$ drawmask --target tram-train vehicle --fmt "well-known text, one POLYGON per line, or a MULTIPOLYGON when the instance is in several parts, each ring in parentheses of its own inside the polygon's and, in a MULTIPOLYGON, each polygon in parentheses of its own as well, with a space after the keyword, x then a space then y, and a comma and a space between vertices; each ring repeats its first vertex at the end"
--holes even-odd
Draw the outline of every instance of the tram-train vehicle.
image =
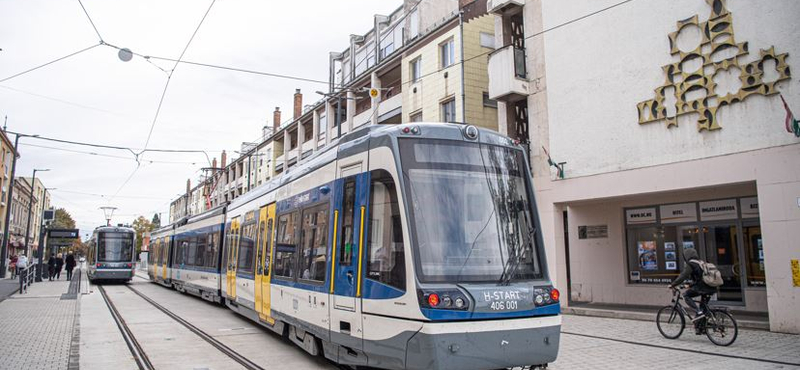
POLYGON ((549 278, 530 172, 522 147, 505 136, 469 125, 420 123, 388 126, 369 126, 342 137, 338 145, 317 154, 281 176, 241 196, 227 206, 154 232, 148 273, 153 281, 221 302, 238 313, 286 337, 311 354, 321 354, 338 364, 395 369, 489 369, 546 364, 557 359, 561 322, 558 292, 549 278), (182 262, 216 250, 215 236, 224 241, 217 257, 218 285, 193 283, 197 279, 212 282, 209 269, 205 278, 195 276, 182 262), (205 249, 193 241, 187 235, 206 241, 205 249))
POLYGON ((135 273, 135 230, 129 227, 117 226, 102 226, 95 229, 88 243, 87 272, 90 281, 130 281, 135 273))

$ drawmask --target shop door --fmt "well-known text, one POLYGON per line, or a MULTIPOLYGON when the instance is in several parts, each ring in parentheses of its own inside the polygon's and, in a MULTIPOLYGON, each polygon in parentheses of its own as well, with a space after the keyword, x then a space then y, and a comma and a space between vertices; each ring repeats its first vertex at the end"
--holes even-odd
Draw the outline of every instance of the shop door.
POLYGON ((715 264, 721 272, 724 283, 719 289, 717 297, 717 301, 736 302, 743 302, 743 296, 740 255, 739 251, 738 234, 738 227, 734 224, 720 224, 716 225, 708 225, 704 227, 705 254, 704 259, 708 262, 715 264))
POLYGON ((231 300, 235 300, 236 296, 236 275, 238 251, 240 227, 239 217, 237 217, 232 220, 231 224, 230 241, 228 250, 227 269, 226 273, 227 281, 227 295, 231 300))

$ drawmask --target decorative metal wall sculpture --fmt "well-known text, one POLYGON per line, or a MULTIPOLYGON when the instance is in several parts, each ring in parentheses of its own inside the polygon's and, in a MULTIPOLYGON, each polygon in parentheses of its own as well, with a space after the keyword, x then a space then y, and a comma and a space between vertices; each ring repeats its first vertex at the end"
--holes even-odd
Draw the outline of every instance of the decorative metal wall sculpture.
POLYGON ((760 58, 752 62, 744 64, 739 60, 749 54, 748 42, 736 43, 734 36, 732 16, 727 9, 726 0, 705 0, 712 7, 708 21, 700 23, 697 16, 678 22, 676 31, 669 35, 672 56, 677 56, 679 61, 662 67, 666 75, 666 82, 655 90, 655 98, 637 103, 639 124, 643 124, 665 120, 668 128, 677 125, 678 116, 698 112, 698 130, 716 130, 721 128, 715 114, 721 107, 743 101, 747 97, 756 94, 767 96, 777 94, 776 84, 791 78, 790 68, 786 63, 787 54, 776 54, 773 47, 760 51, 760 58), (738 69, 741 86, 737 92, 719 96, 716 91, 717 86, 713 79, 720 72, 736 73, 738 69), (685 52, 678 49, 678 35, 691 26, 699 27, 701 35, 700 44, 693 50, 685 52), (764 82, 764 65, 769 60, 774 60, 778 78, 769 82, 764 82), (675 111, 668 113, 667 104, 669 92, 674 92, 675 104, 675 111), (700 66, 695 70, 687 70, 689 66, 700 66))

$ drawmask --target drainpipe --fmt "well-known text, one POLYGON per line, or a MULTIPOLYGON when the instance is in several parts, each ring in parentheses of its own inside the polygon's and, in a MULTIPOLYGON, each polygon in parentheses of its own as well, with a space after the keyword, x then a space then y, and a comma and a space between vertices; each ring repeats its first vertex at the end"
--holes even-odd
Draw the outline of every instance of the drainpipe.
POLYGON ((467 123, 466 114, 466 100, 465 79, 464 44, 464 28, 463 17, 464 13, 463 9, 459 9, 460 45, 461 71, 461 85, 462 91, 461 96, 462 104, 461 108, 462 112, 462 122, 467 123))

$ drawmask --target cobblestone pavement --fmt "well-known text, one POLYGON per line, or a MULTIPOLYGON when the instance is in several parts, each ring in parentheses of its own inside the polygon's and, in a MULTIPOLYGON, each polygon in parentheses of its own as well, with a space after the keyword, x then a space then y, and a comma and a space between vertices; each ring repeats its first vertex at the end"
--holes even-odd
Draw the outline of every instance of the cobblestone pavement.
POLYGON ((563 321, 560 353, 557 361, 551 365, 550 369, 590 369, 607 367, 617 369, 640 369, 645 367, 649 370, 668 369, 707 369, 711 368, 730 369, 800 369, 800 336, 751 330, 740 330, 738 338, 734 344, 729 347, 718 347, 711 343, 706 336, 696 336, 689 327, 678 340, 669 340, 662 337, 653 322, 627 320, 565 315, 563 321), (767 362, 771 361, 798 364, 797 366, 767 362), (727 356, 745 357, 754 359, 731 358, 727 356))
POLYGON ((29 287, 28 293, 23 295, 15 294, 0 303, 0 350, 1 368, 18 369, 45 369, 52 370, 68 368, 73 326, 78 300, 62 300, 60 296, 68 290, 69 282, 62 280, 60 281, 35 283, 29 287))

